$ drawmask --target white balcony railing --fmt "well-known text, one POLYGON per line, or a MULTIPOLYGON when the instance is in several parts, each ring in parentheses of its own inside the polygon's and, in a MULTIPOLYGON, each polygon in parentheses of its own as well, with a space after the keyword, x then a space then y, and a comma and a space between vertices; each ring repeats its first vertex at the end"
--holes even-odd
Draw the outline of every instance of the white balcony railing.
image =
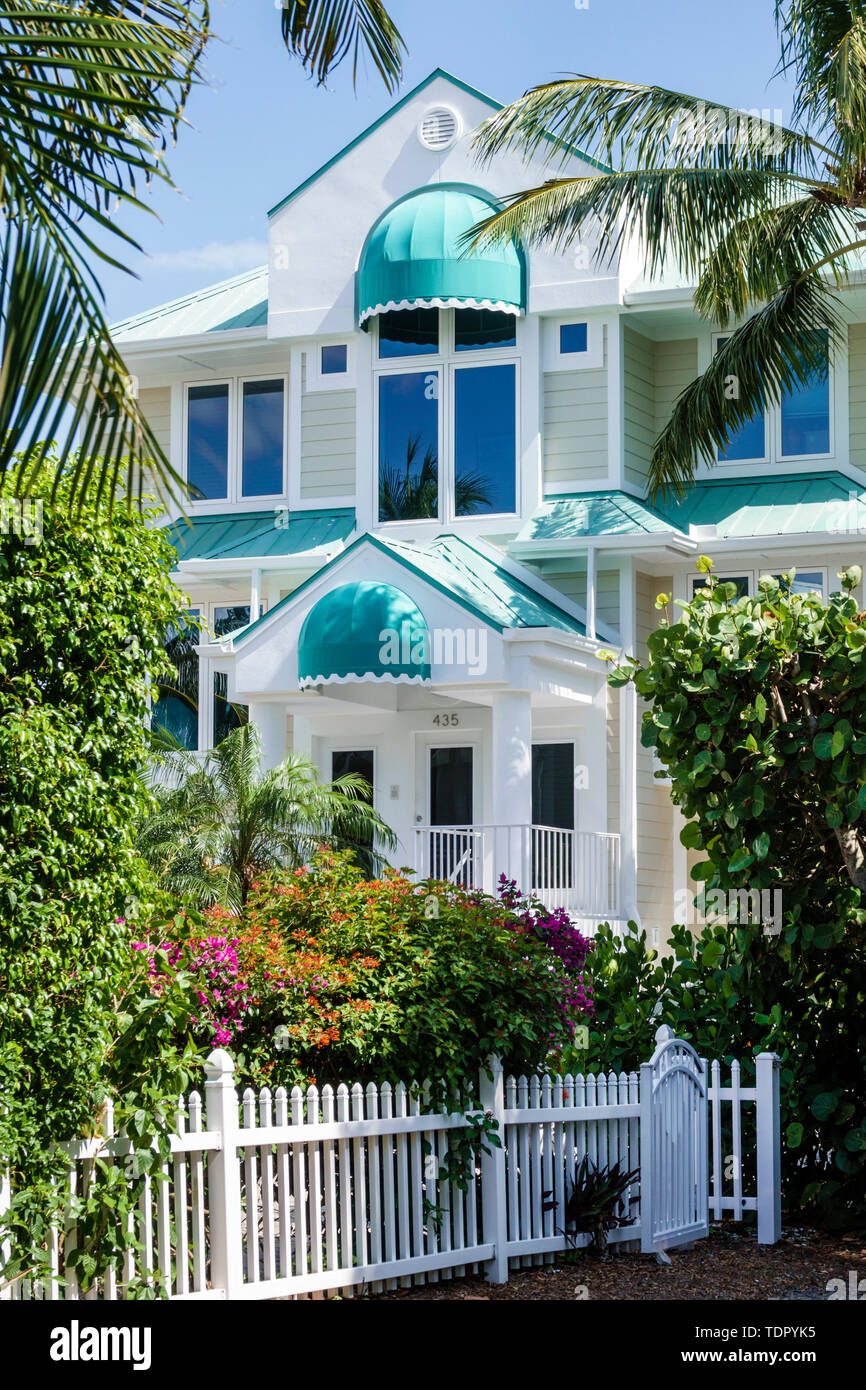
POLYGON ((501 874, 516 881, 521 891, 531 891, 550 909, 564 908, 573 916, 618 919, 620 908, 620 836, 602 832, 568 830, 536 825, 475 825, 466 827, 419 825, 415 827, 415 868, 419 878, 445 879, 464 886, 495 894, 501 874))

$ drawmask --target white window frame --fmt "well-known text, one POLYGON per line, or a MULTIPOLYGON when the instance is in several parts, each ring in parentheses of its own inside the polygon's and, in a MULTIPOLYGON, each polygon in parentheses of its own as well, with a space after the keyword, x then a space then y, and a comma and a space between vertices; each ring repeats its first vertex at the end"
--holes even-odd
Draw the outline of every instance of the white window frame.
POLYGON ((351 338, 345 337, 323 339, 304 349, 305 359, 305 389, 307 393, 355 389, 357 372, 356 364, 357 360, 355 344, 351 338), (346 371, 339 373, 323 373, 321 367, 322 348, 345 345, 347 352, 347 362, 346 371))
POLYGON ((187 381, 183 383, 182 454, 182 477, 189 482, 189 390, 203 386, 228 386, 228 459, 226 496, 197 499, 190 504, 200 511, 241 505, 250 510, 260 507, 266 508, 287 498, 288 473, 289 395, 289 374, 284 372, 264 372, 239 376, 187 381), (243 470, 243 384, 257 381, 280 381, 283 386, 283 433, 282 490, 271 494, 246 495, 242 492, 243 470))
MULTIPOLYGON (((785 573, 793 567, 800 572, 800 566, 782 563, 771 568, 763 567, 757 570, 738 569, 723 571, 712 570, 713 577, 718 583, 730 582, 744 578, 748 584, 748 597, 756 597, 759 578, 765 575, 777 576, 785 573)), ((822 596, 826 601, 829 591, 828 570, 826 566, 814 565, 804 566, 802 572, 821 574, 822 596)), ((698 586, 695 582, 707 577, 692 573, 688 578, 687 597, 690 602, 694 597, 698 586)))
MULTIPOLYGON (((818 461, 822 462, 836 457, 837 407, 837 369, 833 362, 831 353, 828 371, 829 453, 819 453, 782 455, 782 403, 766 406, 764 412, 764 452, 763 457, 727 459, 717 458, 716 466, 720 468, 740 468, 763 464, 780 467, 818 461)), ((720 341, 730 338, 731 330, 723 332, 715 332, 711 335, 710 360, 716 355, 720 341)))
POLYGON ((522 477, 521 414, 521 320, 515 318, 516 346, 482 348, 457 351, 455 344, 455 311, 439 309, 439 344, 436 353, 384 358, 379 358, 378 317, 373 328, 373 516, 377 527, 417 529, 423 523, 453 524, 485 522, 520 516, 522 477), (468 516, 458 516, 455 508, 455 371, 493 365, 515 365, 515 446, 514 469, 515 503, 513 511, 479 513, 468 516), (379 520, 379 498, 380 378, 391 375, 429 374, 439 374, 438 419, 439 454, 439 490, 437 515, 433 517, 393 522, 379 520))
POLYGON ((543 322, 544 344, 544 372, 556 372, 603 368, 604 364, 604 331, 603 320, 594 318, 588 315, 573 314, 547 320, 543 322), (563 353, 560 348, 560 331, 562 327, 585 323, 587 330, 587 349, 582 352, 563 353))

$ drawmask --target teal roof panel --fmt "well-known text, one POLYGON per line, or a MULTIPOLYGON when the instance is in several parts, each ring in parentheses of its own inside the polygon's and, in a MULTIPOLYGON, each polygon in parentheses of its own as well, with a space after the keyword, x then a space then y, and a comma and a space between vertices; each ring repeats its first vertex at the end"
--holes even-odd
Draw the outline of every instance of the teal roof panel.
POLYGON ((545 499, 523 526, 516 539, 519 543, 548 540, 588 540, 605 535, 643 535, 671 531, 671 522, 645 503, 624 491, 578 493, 545 499))
POLYGON ((113 324, 111 331, 113 340, 120 345, 154 339, 194 336, 210 332, 266 326, 268 313, 268 267, 263 266, 113 324))
POLYGON ((858 527, 866 527, 866 489, 843 474, 833 471, 811 471, 806 473, 740 478, 713 478, 697 482, 681 500, 673 499, 665 503, 665 512, 679 529, 688 533, 689 526, 715 526, 719 538, 729 538, 832 533, 843 531, 858 534, 858 527))
POLYGON ((355 529, 355 514, 352 508, 341 509, 301 511, 288 515, 279 508, 262 511, 194 517, 188 522, 180 519, 167 528, 180 561, 195 559, 240 559, 297 555, 325 546, 344 542, 355 529))

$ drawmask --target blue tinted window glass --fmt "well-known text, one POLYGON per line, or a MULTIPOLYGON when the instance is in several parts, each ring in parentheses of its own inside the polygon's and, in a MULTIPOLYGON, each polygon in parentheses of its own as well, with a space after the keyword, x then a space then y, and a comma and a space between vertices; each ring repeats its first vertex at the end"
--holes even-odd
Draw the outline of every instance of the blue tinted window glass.
POLYGON ((379 358, 401 357, 434 353, 438 351, 439 327, 439 314, 437 309, 418 309, 388 312, 379 316, 379 358))
MULTIPOLYGON (((151 721, 152 728, 165 730, 189 750, 198 750, 199 659, 195 649, 202 637, 198 626, 187 621, 187 617, 181 616, 176 623, 170 624, 166 630, 165 649, 169 664, 168 670, 157 687, 157 697, 153 705, 151 721)), ((198 617, 198 610, 189 610, 188 617, 198 617)))
POLYGON ((434 371, 381 376, 379 387, 379 520, 386 521, 435 517, 438 513, 438 420, 439 374, 434 371))
POLYGON ((213 721, 214 725, 213 740, 214 747, 218 746, 226 736, 237 728, 249 722, 249 706, 231 702, 228 698, 228 676, 224 673, 214 673, 213 682, 213 721))
POLYGON ((188 395, 188 481, 194 495, 203 498, 226 498, 228 467, 228 409, 229 389, 227 384, 190 387, 188 395))
POLYGON ((282 380, 245 382, 243 386, 243 436, 242 491, 244 496, 264 496, 281 494, 283 490, 283 454, 284 390, 282 380))
POLYGON ((588 341, 588 331, 586 323, 560 325, 560 354, 582 353, 587 351, 588 341))
MULTIPOLYGON (((735 461, 765 458, 765 425, 764 414, 760 412, 733 434, 725 450, 718 449, 718 461, 735 461)), ((719 339, 718 347, 722 346, 726 339, 719 339)))
POLYGON ((516 505, 516 367, 512 364, 458 370, 455 375, 455 510, 458 515, 515 512, 516 505))
POLYGON ((829 375, 825 340, 824 347, 824 369, 819 375, 813 374, 811 380, 790 392, 783 394, 781 404, 782 456, 792 456, 829 453, 830 447, 829 394, 829 375))
POLYGON ((346 343, 336 345, 326 345, 321 347, 321 371, 323 375, 336 374, 343 374, 347 372, 348 351, 346 343))
POLYGON ((489 347, 516 346, 516 316, 504 312, 485 309, 468 308, 455 310, 455 347, 457 351, 477 350, 489 347))

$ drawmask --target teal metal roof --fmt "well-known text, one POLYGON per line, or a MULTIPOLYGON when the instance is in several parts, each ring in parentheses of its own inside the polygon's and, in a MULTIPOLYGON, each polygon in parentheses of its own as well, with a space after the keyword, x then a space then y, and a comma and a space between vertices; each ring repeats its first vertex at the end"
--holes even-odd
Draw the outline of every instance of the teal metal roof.
POLYGON ((300 632, 298 644, 298 675, 301 688, 313 685, 366 681, 420 683, 430 681, 430 638, 426 620, 412 599, 396 586, 372 580, 341 584, 321 598, 308 613, 300 632))
POLYGON ((464 539, 449 535, 443 536, 424 547, 365 534, 352 543, 341 555, 330 561, 262 617, 251 624, 235 637, 235 643, 245 641, 250 634, 286 606, 295 603, 309 585, 318 584, 329 569, 363 544, 390 556, 410 571, 481 620, 497 629, 553 627, 565 632, 584 635, 586 630, 582 623, 464 539))
POLYGON ((576 493, 545 499, 523 526, 516 539, 518 543, 544 540, 585 539, 610 535, 643 535, 671 531, 671 522, 644 502, 624 491, 576 493))
MULTIPOLYGON (((436 68, 424 79, 387 110, 376 120, 270 209, 268 216, 272 217, 364 141, 370 135, 438 78, 443 78, 469 95, 484 103, 493 111, 502 110, 502 104, 442 68, 436 68)), ((604 172, 612 172, 609 168, 590 157, 577 148, 567 144, 550 134, 547 139, 567 153, 604 172)))
POLYGON ((121 321, 111 327, 112 337, 115 342, 123 344, 143 340, 192 336, 209 332, 266 326, 268 317, 268 267, 263 266, 121 321))
POLYGON ((286 517, 286 513, 272 509, 262 511, 195 517, 188 523, 180 519, 167 528, 180 561, 195 559, 221 559, 296 555, 324 546, 343 542, 355 529, 354 509, 340 509, 300 511, 286 517))
POLYGON ((673 499, 665 504, 666 513, 680 530, 688 533, 689 526, 716 526, 718 538, 728 538, 852 531, 856 535, 860 526, 866 527, 866 490, 846 476, 834 471, 745 478, 714 478, 697 482, 681 500, 673 499))
POLYGON ((479 190, 456 184, 439 184, 421 188, 398 200, 375 223, 362 252, 358 276, 358 317, 361 325, 372 316, 392 310, 415 307, 486 307, 519 314, 525 307, 525 275, 523 257, 513 243, 491 246, 467 254, 464 239, 474 226, 497 211, 497 204, 479 190))

